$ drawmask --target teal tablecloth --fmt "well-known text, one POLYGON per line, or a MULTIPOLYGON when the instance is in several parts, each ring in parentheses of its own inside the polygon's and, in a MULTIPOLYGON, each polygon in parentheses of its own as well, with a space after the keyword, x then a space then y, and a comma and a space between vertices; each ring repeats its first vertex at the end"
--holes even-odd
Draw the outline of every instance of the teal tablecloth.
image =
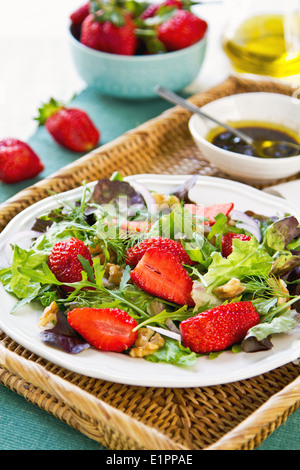
MULTIPOLYGON (((100 445, 36 406, 27 401, 23 398, 0 384, 0 450, 105 450, 100 445)), ((90 89, 86 89, 75 98, 73 104, 86 110, 101 131, 101 144, 105 144, 123 133, 156 116, 170 106, 160 99, 145 101, 124 101, 102 96, 90 89)), ((27 141, 39 155, 45 165, 45 169, 38 178, 14 185, 7 185, 0 183, 0 204, 22 189, 51 174, 62 167, 72 162, 80 156, 64 149, 55 144, 52 139, 44 128, 38 128, 36 133, 27 141)), ((260 446, 259 450, 300 450, 300 410, 294 414, 260 446)))

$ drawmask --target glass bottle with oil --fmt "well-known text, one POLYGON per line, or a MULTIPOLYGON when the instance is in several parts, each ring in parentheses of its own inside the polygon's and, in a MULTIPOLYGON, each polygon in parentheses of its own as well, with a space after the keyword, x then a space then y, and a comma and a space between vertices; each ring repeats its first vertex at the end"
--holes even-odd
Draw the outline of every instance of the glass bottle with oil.
POLYGON ((229 21, 223 37, 223 46, 235 69, 239 72, 251 73, 276 77, 286 77, 300 74, 300 0, 228 0, 229 21))

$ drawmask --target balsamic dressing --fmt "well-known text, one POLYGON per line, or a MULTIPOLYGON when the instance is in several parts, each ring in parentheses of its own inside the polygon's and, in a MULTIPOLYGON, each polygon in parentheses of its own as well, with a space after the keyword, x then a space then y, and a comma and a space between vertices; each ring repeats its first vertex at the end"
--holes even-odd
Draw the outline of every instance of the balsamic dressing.
MULTIPOLYGON (((291 156, 290 149, 284 145, 284 142, 288 142, 299 145, 300 141, 300 137, 293 131, 282 126, 277 126, 270 123, 240 122, 235 123, 230 123, 231 126, 245 133, 255 140, 270 141, 282 141, 283 143, 271 157, 276 158, 285 158, 291 156)), ((261 157, 256 151, 255 148, 248 144, 238 137, 223 128, 219 127, 212 130, 207 137, 210 142, 220 148, 233 152, 250 156, 261 157)))

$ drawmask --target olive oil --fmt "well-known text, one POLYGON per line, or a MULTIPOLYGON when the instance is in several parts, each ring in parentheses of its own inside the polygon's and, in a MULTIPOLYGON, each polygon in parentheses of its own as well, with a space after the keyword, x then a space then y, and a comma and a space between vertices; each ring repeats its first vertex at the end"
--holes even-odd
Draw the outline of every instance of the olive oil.
POLYGON ((278 14, 264 14, 251 17, 242 22, 233 32, 226 32, 224 37, 223 44, 224 49, 231 60, 233 65, 238 72, 242 72, 279 77, 290 76, 300 74, 300 13, 296 12, 288 15, 278 14))

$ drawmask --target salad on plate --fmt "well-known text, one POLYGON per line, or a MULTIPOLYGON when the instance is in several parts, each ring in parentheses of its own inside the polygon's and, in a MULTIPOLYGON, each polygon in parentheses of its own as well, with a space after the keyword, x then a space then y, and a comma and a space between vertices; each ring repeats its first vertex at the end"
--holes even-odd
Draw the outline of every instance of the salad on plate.
POLYGON ((13 314, 27 304, 37 305, 42 312, 39 320, 40 342, 70 354, 79 354, 86 349, 124 354, 132 358, 189 367, 202 355, 215 359, 224 351, 251 353, 272 350, 274 336, 299 333, 300 291, 300 229, 298 219, 290 214, 268 216, 250 211, 242 212, 235 209, 235 201, 222 201, 218 204, 200 205, 189 199, 190 189, 195 185, 197 177, 192 177, 169 194, 150 191, 142 184, 132 180, 126 182, 118 172, 109 179, 104 177, 93 185, 83 184, 80 197, 73 204, 57 194, 57 207, 38 217, 30 230, 8 240, 6 247, 7 266, 0 268, 0 280, 5 291, 17 299, 10 314, 13 314), (29 247, 21 247, 17 237, 30 240, 29 247))

